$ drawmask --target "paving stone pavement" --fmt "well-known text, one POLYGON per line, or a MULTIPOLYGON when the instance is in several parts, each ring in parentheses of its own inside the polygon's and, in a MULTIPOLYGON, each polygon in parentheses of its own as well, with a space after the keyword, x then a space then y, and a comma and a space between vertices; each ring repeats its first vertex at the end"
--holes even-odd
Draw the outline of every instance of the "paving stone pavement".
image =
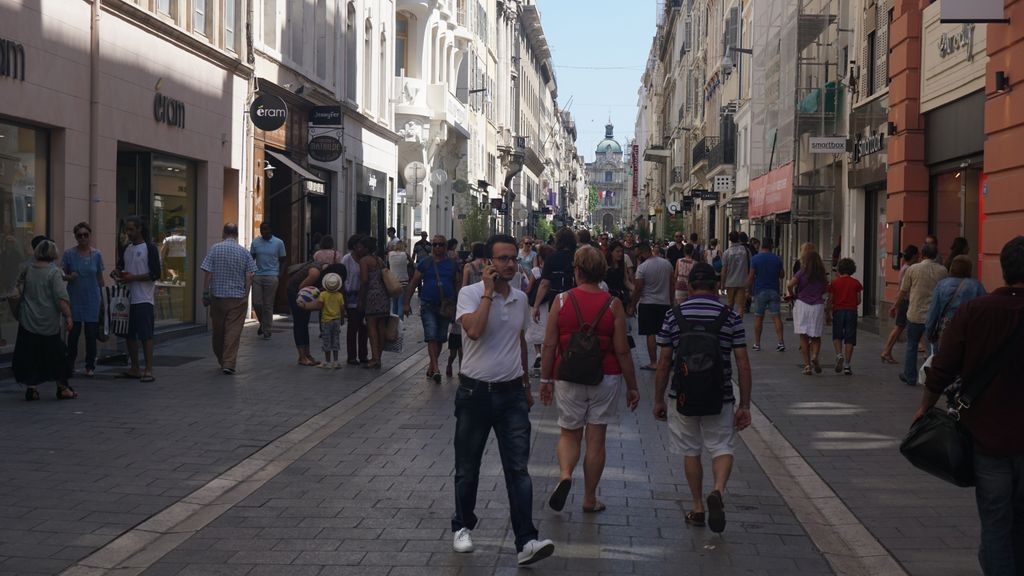
MULTIPOLYGON (((145 575, 225 573, 232 574, 505 574, 517 571, 504 484, 493 436, 484 458, 478 504, 480 523, 473 535, 478 551, 466 556, 451 552, 450 516, 453 508, 453 395, 458 382, 451 378, 438 385, 425 381, 420 365, 399 376, 404 379, 399 392, 373 406, 147 570, 145 575)), ((563 514, 548 510, 544 503, 558 476, 555 448, 558 433, 555 407, 533 406, 534 437, 531 470, 534 480, 534 517, 542 536, 556 541, 556 555, 531 568, 537 574, 832 574, 831 570, 742 444, 726 500, 730 523, 723 537, 685 526, 682 520, 689 498, 679 458, 667 452, 667 429, 650 415, 651 375, 643 372, 645 399, 635 414, 623 413, 622 425, 609 428, 607 465, 599 493, 609 510, 599 515, 581 513, 581 475, 563 514)))
MULTIPOLYGON (((835 374, 831 330, 828 326, 821 356, 824 372, 816 376, 801 375, 802 361, 791 323, 784 324, 788 351, 776 353, 774 330, 766 324, 762 352, 751 352, 754 375, 754 402, 877 539, 910 574, 932 576, 981 574, 977 559, 980 528, 972 489, 956 488, 913 468, 899 453, 898 446, 919 403, 923 388, 906 386, 897 379, 901 366, 882 364, 879 357, 885 341, 880 336, 860 330, 852 364, 853 376, 835 374)), ((752 344, 752 316, 747 318, 748 342, 752 344)), ((903 358, 904 343, 898 343, 893 356, 903 358)))
MULTIPOLYGON (((351 368, 336 372, 296 367, 288 333, 265 344, 247 327, 238 377, 219 376, 205 336, 168 342, 157 353, 185 364, 175 368, 158 366, 157 383, 147 385, 104 378, 77 383, 83 399, 72 402, 45 401, 26 406, 13 382, 0 383, 0 574, 56 574, 188 494, 290 430, 369 383, 379 373, 351 368)), ((392 397, 372 405, 246 498, 152 565, 145 574, 507 574, 516 570, 504 485, 493 439, 486 452, 478 508, 477 553, 462 556, 451 553, 453 397, 456 381, 428 384, 420 366, 385 373, 385 380, 399 383, 392 397)), ((598 516, 580 513, 581 472, 564 513, 550 512, 544 505, 557 477, 555 409, 535 406, 532 469, 535 491, 535 518, 542 535, 556 541, 556 555, 531 569, 543 574, 833 574, 830 568, 742 442, 737 445, 737 461, 726 498, 729 526, 722 537, 682 525, 688 498, 680 458, 668 452, 667 428, 650 417, 651 373, 641 372, 642 405, 608 430, 608 462, 600 493, 610 509, 598 516)), ((862 332, 854 375, 799 376, 796 346, 789 332, 790 352, 754 352, 755 402, 884 546, 913 574, 976 574, 977 528, 972 491, 952 488, 909 467, 895 449, 921 392, 898 384, 895 368, 878 364, 879 338, 862 332)), ((409 324, 404 358, 418 350, 418 321, 409 324)), ((398 365, 396 355, 388 354, 385 367, 398 365)))
MULTIPOLYGON (((370 382, 379 372, 352 367, 332 371, 296 366, 290 326, 286 319, 269 342, 257 337, 254 323, 245 327, 236 376, 221 376, 206 334, 157 344, 154 384, 113 378, 122 367, 101 367, 95 379, 74 379, 80 399, 60 402, 53 399, 52 384, 40 388, 42 400, 31 404, 23 402, 23 389, 8 378, 0 383, 0 574, 55 574, 202 486, 269 443, 370 382)), ((407 323, 405 353, 385 355, 385 366, 393 365, 421 349, 419 321, 407 323)), ((312 344, 317 347, 317 325, 311 323, 312 344)))

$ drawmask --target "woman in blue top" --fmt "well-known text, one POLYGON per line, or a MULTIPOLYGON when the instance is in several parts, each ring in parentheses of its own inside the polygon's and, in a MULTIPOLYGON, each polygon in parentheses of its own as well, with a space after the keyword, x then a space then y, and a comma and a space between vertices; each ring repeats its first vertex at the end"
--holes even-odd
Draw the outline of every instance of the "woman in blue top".
POLYGON ((73 230, 78 245, 65 251, 62 258, 61 267, 68 283, 67 287, 72 313, 73 324, 68 337, 68 353, 69 371, 73 373, 78 353, 78 341, 84 327, 86 345, 85 376, 90 378, 94 375, 97 350, 97 339, 100 316, 101 290, 104 284, 103 274, 104 270, 101 252, 91 246, 91 226, 85 222, 79 222, 73 230))
POLYGON ((950 276, 941 280, 936 287, 929 308, 926 324, 926 333, 933 344, 937 347, 941 337, 942 330, 947 321, 952 318, 960 305, 970 300, 987 294, 983 285, 971 277, 974 264, 968 256, 962 255, 956 255, 950 262, 949 272, 950 276))

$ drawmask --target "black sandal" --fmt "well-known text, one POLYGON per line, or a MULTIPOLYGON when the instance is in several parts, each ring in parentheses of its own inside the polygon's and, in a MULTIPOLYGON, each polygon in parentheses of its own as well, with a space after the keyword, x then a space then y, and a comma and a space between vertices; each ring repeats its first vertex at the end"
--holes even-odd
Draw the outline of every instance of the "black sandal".
POLYGON ((697 512, 691 511, 686 514, 685 519, 685 523, 692 526, 701 527, 705 526, 705 512, 697 512))
POLYGON ((72 399, 77 399, 78 395, 71 386, 67 385, 62 386, 58 386, 56 394, 56 398, 59 400, 72 399))
POLYGON ((25 401, 34 401, 39 400, 40 396, 38 390, 34 387, 27 387, 25 393, 25 401))

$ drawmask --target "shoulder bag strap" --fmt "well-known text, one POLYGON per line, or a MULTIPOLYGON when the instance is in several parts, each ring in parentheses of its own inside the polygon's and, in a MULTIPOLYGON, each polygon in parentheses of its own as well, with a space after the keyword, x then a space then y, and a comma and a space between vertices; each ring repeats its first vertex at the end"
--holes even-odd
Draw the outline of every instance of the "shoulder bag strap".
POLYGON ((445 298, 443 284, 440 278, 440 274, 436 260, 432 258, 431 261, 432 266, 435 276, 435 280, 438 290, 440 299, 445 298))
POLYGON ((952 303, 960 292, 964 285, 967 279, 961 279, 957 286, 957 287, 950 299, 945 304, 939 317, 940 323, 946 315, 952 303))
POLYGON ((961 409, 969 409, 971 405, 982 393, 996 376, 1001 368, 1005 366, 1013 353, 1020 348, 1013 346, 1019 340, 1024 339, 1024 321, 1019 321, 1015 330, 1001 346, 999 352, 990 360, 986 364, 984 371, 970 381, 964 381, 957 398, 957 412, 961 409))

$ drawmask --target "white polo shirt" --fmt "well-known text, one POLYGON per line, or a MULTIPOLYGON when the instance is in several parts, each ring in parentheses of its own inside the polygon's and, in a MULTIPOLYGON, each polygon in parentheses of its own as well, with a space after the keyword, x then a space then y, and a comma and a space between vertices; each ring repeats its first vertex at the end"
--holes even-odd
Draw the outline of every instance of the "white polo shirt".
MULTIPOLYGON (((487 326, 479 340, 470 339, 463 331, 463 358, 460 372, 471 378, 487 382, 505 382, 523 377, 522 353, 520 337, 529 320, 530 310, 525 292, 511 287, 508 299, 495 292, 490 308, 487 326)), ((475 312, 480 305, 484 290, 484 282, 463 286, 459 293, 456 320, 461 325, 462 316, 475 312)))

